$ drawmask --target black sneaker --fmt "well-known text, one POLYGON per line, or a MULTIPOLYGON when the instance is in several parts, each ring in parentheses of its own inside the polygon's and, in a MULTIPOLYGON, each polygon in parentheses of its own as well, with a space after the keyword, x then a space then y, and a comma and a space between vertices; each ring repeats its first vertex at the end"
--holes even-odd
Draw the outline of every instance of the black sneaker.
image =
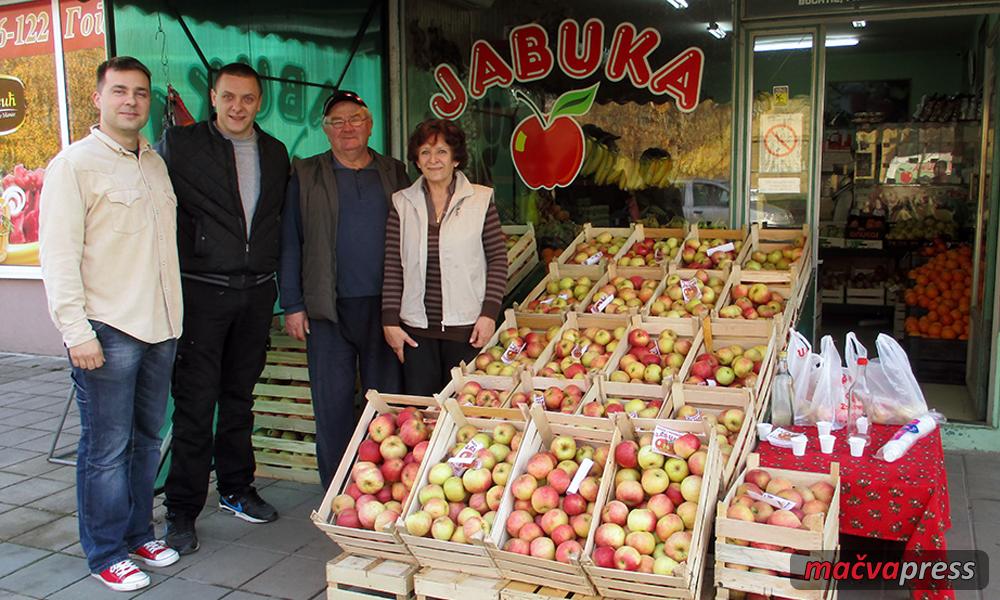
POLYGON ((220 495, 219 508, 251 523, 265 523, 277 520, 278 514, 275 508, 260 497, 255 488, 249 487, 244 492, 228 495, 220 495))
POLYGON ((171 515, 167 514, 167 532, 165 538, 167 545, 174 549, 181 555, 187 555, 196 552, 199 548, 199 543, 195 529, 194 520, 188 517, 180 515, 171 515))

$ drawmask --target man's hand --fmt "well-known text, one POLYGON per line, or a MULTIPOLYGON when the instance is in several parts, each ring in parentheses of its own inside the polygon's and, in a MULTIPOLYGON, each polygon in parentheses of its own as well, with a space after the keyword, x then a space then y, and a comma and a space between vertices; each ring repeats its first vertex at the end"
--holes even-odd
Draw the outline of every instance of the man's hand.
POLYGON ((383 326, 384 336, 387 343, 396 355, 400 363, 404 363, 404 346, 408 345, 415 348, 419 345, 399 326, 383 326))
POLYGON ((310 333, 308 321, 308 317, 305 311, 299 311, 294 313, 289 313, 285 315, 285 328, 287 333, 292 337, 300 341, 305 341, 306 337, 310 333))
POLYGON ((69 348, 70 359, 73 366, 85 370, 94 370, 103 366, 105 362, 102 347, 97 338, 95 338, 86 342, 69 348))
POLYGON ((485 316, 480 316, 475 323, 472 334, 469 341, 470 345, 476 348, 482 348, 494 334, 496 325, 494 320, 485 316))

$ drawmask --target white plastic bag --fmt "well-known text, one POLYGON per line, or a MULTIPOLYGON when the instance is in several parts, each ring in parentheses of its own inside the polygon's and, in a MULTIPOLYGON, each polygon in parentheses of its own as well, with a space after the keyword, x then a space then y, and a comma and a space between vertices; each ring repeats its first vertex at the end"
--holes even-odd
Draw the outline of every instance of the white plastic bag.
POLYGON ((868 353, 866 349, 857 338, 853 331, 846 334, 845 347, 845 353, 846 369, 848 377, 845 383, 845 389, 849 389, 850 386, 857 377, 858 367, 857 362, 859 358, 868 358, 868 353))
POLYGON ((876 341, 878 358, 870 361, 867 372, 868 383, 872 396, 869 419, 874 423, 889 424, 905 424, 927 413, 928 409, 923 393, 913 373, 906 353, 894 338, 885 334, 879 334, 876 341))
POLYGON ((833 423, 833 429, 840 429, 845 425, 847 418, 847 404, 844 383, 846 378, 846 374, 841 362, 841 358, 832 337, 828 335, 822 338, 820 355, 821 363, 817 374, 811 412, 811 422, 826 421, 833 423))
POLYGON ((793 380, 793 389, 794 393, 793 404, 794 417, 796 425, 803 425, 811 423, 809 414, 812 396, 821 359, 817 354, 813 353, 811 345, 807 338, 795 330, 791 330, 789 334, 789 340, 787 348, 787 360, 790 374, 793 380))

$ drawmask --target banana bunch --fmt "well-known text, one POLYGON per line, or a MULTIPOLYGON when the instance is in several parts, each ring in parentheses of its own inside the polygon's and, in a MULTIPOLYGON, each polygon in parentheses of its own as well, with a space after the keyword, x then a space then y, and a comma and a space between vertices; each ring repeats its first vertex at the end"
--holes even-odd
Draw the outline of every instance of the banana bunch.
POLYGON ((604 144, 593 140, 586 136, 585 159, 580 171, 581 176, 590 177, 597 185, 615 185, 625 191, 641 190, 651 187, 665 187, 672 182, 672 160, 667 158, 636 160, 610 149, 604 144))
POLYGON ((10 245, 4 250, 0 250, 0 264, 9 265, 26 265, 30 266, 39 264, 39 242, 33 242, 26 244, 20 244, 10 245))

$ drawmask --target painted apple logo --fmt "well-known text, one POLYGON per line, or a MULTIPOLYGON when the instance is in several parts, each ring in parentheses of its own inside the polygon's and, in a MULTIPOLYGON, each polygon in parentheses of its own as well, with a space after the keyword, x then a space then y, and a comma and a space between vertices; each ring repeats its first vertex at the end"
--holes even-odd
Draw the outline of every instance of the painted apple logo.
POLYGON ((584 160, 585 140, 582 129, 573 116, 586 114, 593 104, 599 83, 588 88, 566 92, 557 99, 547 117, 541 113, 537 106, 520 90, 513 92, 515 98, 526 103, 533 113, 518 123, 511 136, 511 154, 515 169, 523 182, 531 189, 551 189, 568 186, 577 176, 584 160))

